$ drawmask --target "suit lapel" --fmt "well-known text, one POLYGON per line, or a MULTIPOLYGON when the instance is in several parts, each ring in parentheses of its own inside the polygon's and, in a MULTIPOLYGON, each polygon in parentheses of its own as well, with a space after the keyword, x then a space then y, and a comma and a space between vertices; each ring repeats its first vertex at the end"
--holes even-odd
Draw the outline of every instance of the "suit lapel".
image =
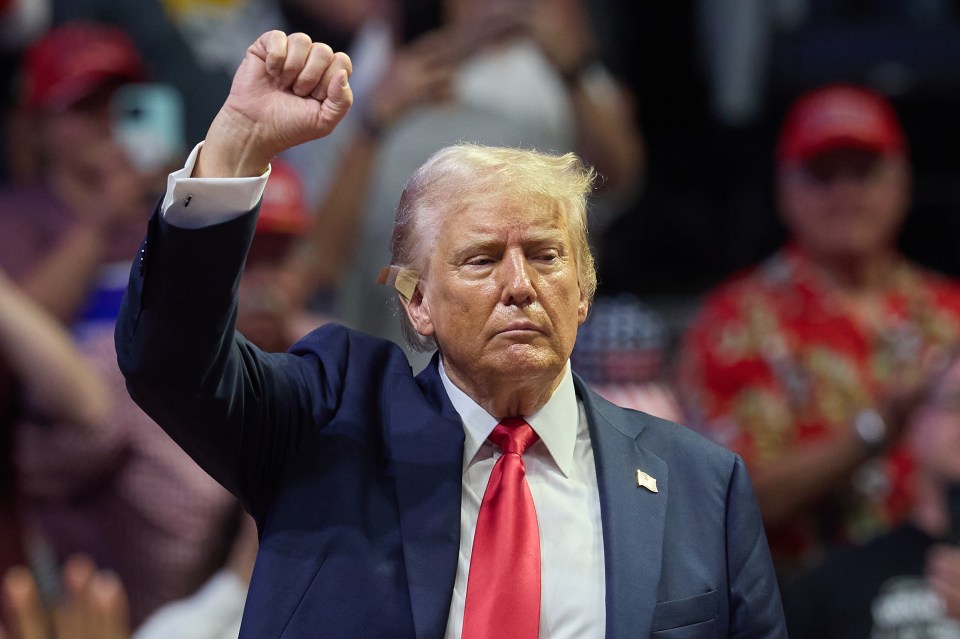
MULTIPOLYGON (((458 560, 463 444, 464 438, 461 419, 451 405, 441 384, 435 361, 416 378, 420 390, 392 402, 387 434, 397 493, 404 559, 417 638, 444 636, 458 560)), ((662 459, 639 446, 636 441, 644 425, 637 419, 630 420, 586 388, 582 380, 575 376, 576 391, 585 404, 597 471, 604 542, 608 639, 649 635, 658 592, 667 501, 669 493, 668 470, 662 459), (657 494, 637 485, 636 473, 638 469, 657 479, 657 494)))
POLYGON ((605 556, 607 616, 607 639, 649 635, 658 592, 667 501, 669 494, 668 470, 664 460, 637 445, 636 440, 644 426, 638 419, 625 419, 625 414, 596 396, 575 376, 578 394, 585 403, 598 478, 605 556), (658 493, 637 485, 637 469, 656 478, 658 493))
POLYGON ((404 558, 416 634, 418 638, 443 637, 448 616, 459 555, 459 537, 463 447, 464 435, 461 420, 448 400, 434 362, 417 377, 418 389, 397 386, 399 396, 392 402, 387 435, 396 487, 404 558))

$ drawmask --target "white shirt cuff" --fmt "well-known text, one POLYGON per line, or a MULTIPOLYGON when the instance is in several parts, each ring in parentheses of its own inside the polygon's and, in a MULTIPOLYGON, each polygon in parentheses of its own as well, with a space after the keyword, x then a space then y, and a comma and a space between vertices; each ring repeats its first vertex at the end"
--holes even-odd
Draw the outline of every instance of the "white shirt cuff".
POLYGON ((184 168, 168 175, 167 188, 161 209, 165 221, 174 226, 192 229, 202 228, 229 221, 253 209, 261 197, 271 171, 270 167, 260 177, 226 178, 195 178, 191 177, 202 143, 195 146, 188 157, 184 168))

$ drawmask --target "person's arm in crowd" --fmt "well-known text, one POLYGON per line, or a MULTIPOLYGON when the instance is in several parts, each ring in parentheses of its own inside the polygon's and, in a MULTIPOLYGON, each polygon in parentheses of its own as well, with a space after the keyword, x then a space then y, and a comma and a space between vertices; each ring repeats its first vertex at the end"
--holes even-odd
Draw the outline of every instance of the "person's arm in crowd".
POLYGON ((579 154, 605 177, 602 187, 606 192, 627 195, 634 194, 642 184, 646 159, 645 142, 637 121, 634 101, 628 90, 603 67, 598 58, 588 16, 582 0, 536 0, 533 10, 531 28, 534 36, 563 79, 570 93, 575 116, 579 154))
MULTIPOLYGON (((765 524, 769 527, 779 524, 803 509, 835 491, 838 485, 848 481, 857 469, 874 455, 878 455, 899 441, 909 416, 927 389, 928 382, 918 381, 908 387, 902 388, 880 400, 875 407, 863 407, 873 415, 869 419, 879 418, 883 424, 883 432, 874 443, 868 442, 858 430, 859 413, 850 417, 846 427, 827 439, 795 446, 786 454, 765 463, 761 462, 752 465, 751 474, 765 524)), ((932 379, 932 372, 924 379, 932 379)))
POLYGON ((290 306, 296 308, 302 307, 316 291, 334 290, 339 283, 343 270, 349 263, 359 232, 361 214, 378 148, 378 135, 361 130, 349 143, 338 165, 335 177, 306 234, 295 243, 282 264, 280 284, 290 306))
MULTIPOLYGON (((850 480, 855 471, 874 455, 879 454, 899 440, 908 416, 920 399, 937 364, 931 360, 931 372, 886 397, 875 406, 864 406, 883 420, 885 433, 881 441, 869 444, 857 428, 856 415, 851 415, 846 427, 826 438, 785 444, 789 450, 784 454, 765 456, 752 449, 758 445, 747 423, 752 420, 793 420, 790 407, 765 408, 777 415, 757 416, 759 399, 749 401, 745 398, 757 392, 750 383, 763 384, 768 377, 775 377, 763 364, 741 360, 728 353, 721 353, 721 337, 712 329, 720 323, 709 304, 685 336, 678 359, 677 384, 686 421, 709 437, 741 454, 747 462, 764 523, 768 530, 785 522, 800 512, 835 492, 837 488, 850 480), (735 370, 751 369, 758 378, 749 383, 735 378, 735 370), (711 361, 724 361, 725 374, 707 373, 711 361)), ((777 423, 765 423, 764 428, 774 434, 777 429, 777 423)))
POLYGON ((108 372, 107 366, 116 366, 113 350, 108 351, 91 351, 91 364, 95 365, 94 373, 99 371, 109 390, 108 407, 104 414, 88 427, 81 427, 74 418, 52 419, 27 415, 17 423, 17 434, 13 449, 13 459, 18 471, 18 487, 26 500, 69 502, 90 494, 122 466, 130 453, 131 433, 155 427, 151 419, 130 403, 122 382, 108 372))
POLYGON ((792 447, 789 453, 766 462, 754 461, 750 466, 751 477, 765 525, 768 529, 779 525, 836 490, 838 486, 848 481, 856 470, 870 458, 871 451, 852 428, 839 432, 835 437, 792 447))
POLYGON ((771 528, 785 521, 802 509, 816 502, 832 492, 841 484, 847 481, 856 469, 869 458, 868 450, 855 434, 844 431, 834 438, 793 447, 789 453, 767 463, 759 462, 751 465, 751 477, 766 527, 771 528))
POLYGON ((88 293, 109 243, 109 237, 98 224, 89 224, 81 221, 68 229, 52 251, 22 281, 23 288, 36 302, 63 322, 70 322, 88 293))
POLYGON ((61 324, 20 290, 4 273, 0 270, 0 353, 13 369, 24 390, 25 401, 33 412, 52 419, 66 419, 83 426, 96 427, 109 411, 110 395, 105 383, 77 349, 71 337, 61 324))
POLYGON ((119 579, 114 573, 98 570, 88 557, 76 555, 66 561, 61 574, 64 595, 61 601, 49 606, 42 601, 37 583, 29 569, 22 567, 11 568, 3 579, 3 601, 10 628, 0 628, 0 639, 129 639, 130 633, 126 593, 119 579))
POLYGON ((65 323, 71 322, 85 300, 116 238, 117 230, 142 217, 146 199, 150 198, 146 177, 133 168, 113 141, 103 141, 86 150, 84 171, 59 170, 52 178, 53 187, 62 199, 69 202, 74 214, 73 223, 49 252, 42 256, 30 270, 18 278, 18 284, 37 303, 65 323))

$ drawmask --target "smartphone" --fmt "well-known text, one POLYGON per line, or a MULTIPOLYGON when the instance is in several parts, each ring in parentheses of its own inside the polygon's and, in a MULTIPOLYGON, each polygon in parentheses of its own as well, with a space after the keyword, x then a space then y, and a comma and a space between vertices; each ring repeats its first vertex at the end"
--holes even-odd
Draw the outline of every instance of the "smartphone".
POLYGON ((184 109, 182 97, 177 89, 171 85, 160 83, 140 83, 122 86, 116 90, 111 99, 111 117, 114 138, 137 168, 146 172, 170 168, 171 164, 182 159, 185 142, 184 123, 184 109))

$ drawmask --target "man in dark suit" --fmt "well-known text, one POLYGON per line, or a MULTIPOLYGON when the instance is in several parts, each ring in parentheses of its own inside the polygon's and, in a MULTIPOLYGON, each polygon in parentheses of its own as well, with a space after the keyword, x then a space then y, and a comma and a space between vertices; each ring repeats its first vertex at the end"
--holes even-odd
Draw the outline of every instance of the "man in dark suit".
POLYGON ((263 637, 785 637, 780 600, 755 500, 741 460, 681 426, 617 407, 594 395, 570 370, 568 359, 597 282, 584 230, 587 198, 594 175, 574 157, 463 145, 439 151, 410 180, 399 205, 391 265, 383 278, 395 285, 413 345, 438 348, 431 365, 415 377, 399 346, 334 324, 315 330, 286 353, 263 353, 234 331, 237 283, 256 220, 258 200, 276 152, 333 131, 352 103, 349 58, 300 34, 269 32, 250 47, 222 109, 183 170, 172 175, 167 196, 153 219, 131 280, 117 334, 119 359, 133 397, 209 472, 241 498, 260 526, 260 547, 240 635, 263 637))

